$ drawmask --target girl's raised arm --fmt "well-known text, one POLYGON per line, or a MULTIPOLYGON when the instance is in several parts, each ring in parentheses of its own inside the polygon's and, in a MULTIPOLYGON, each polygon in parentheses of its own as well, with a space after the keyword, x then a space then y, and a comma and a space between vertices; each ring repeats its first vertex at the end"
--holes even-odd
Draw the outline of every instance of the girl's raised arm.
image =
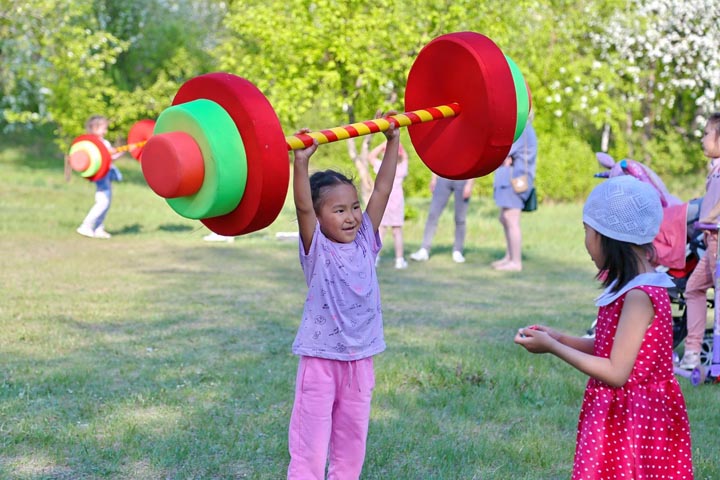
MULTIPOLYGON (((298 224, 299 234, 305 250, 306 255, 309 251, 317 221, 313 205, 308 172, 309 159, 317 148, 317 140, 313 145, 304 149, 294 150, 293 175, 293 194, 298 224)), ((297 133, 307 133, 309 129, 304 129, 297 133)))
MULTIPOLYGON (((392 189, 397 166, 398 152, 400 143, 399 136, 399 131, 394 125, 384 132, 387 139, 384 156, 377 174, 373 191, 367 205, 366 211, 372 222, 374 231, 378 230, 382 218, 392 189)), ((396 112, 388 112, 389 116, 396 112)))

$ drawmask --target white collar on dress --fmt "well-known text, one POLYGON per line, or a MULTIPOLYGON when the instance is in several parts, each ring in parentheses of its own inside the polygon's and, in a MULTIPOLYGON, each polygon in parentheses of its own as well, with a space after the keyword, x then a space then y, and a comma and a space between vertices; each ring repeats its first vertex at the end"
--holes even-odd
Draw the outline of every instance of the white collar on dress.
POLYGON ((599 307, 608 305, 631 289, 640 285, 653 286, 668 288, 674 287, 675 285, 670 276, 665 273, 655 272, 646 272, 638 275, 617 292, 610 292, 618 280, 613 281, 595 300, 595 305, 599 307))

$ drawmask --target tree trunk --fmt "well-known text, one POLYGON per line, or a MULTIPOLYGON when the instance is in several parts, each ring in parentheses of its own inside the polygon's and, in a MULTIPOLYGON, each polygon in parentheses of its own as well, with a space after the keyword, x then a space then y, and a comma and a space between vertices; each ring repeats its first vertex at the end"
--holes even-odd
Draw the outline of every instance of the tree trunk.
MULTIPOLYGON (((641 143, 643 154, 643 163, 648 166, 652 166, 652 157, 650 156, 646 147, 652 137, 654 125, 654 120, 655 114, 654 109, 655 99, 655 76, 653 72, 647 81, 646 94, 642 109, 643 113, 643 121, 642 138, 641 143)), ((656 65, 652 65, 654 69, 656 65)))
POLYGON ((610 124, 606 122, 603 127, 601 142, 601 151, 607 153, 609 147, 610 135, 610 124))
POLYGON ((634 151, 632 137, 633 132, 632 115, 631 111, 626 111, 626 133, 628 144, 628 158, 634 158, 634 151))

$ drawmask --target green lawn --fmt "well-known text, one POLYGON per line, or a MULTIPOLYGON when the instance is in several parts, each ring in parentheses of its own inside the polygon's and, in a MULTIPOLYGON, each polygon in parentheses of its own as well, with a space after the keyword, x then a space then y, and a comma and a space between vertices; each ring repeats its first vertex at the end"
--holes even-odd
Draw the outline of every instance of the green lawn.
MULTIPOLYGON (((201 239, 208 232, 201 223, 180 218, 145 186, 138 165, 128 158, 118 161, 127 181, 115 185, 113 203, 106 225, 112 240, 86 239, 74 231, 92 203, 93 186, 77 176, 65 183, 61 159, 44 148, 3 146, 0 150, 0 475, 3 479, 283 479, 288 461, 287 436, 297 360, 290 351, 306 294, 295 242, 275 239, 276 232, 296 230, 290 203, 271 227, 238 239, 232 244, 208 244, 201 239)), ((376 358, 376 384, 363 479, 569 479, 576 424, 586 377, 552 356, 531 356, 511 341, 518 326, 540 322, 582 334, 594 317, 593 299, 598 292, 592 264, 584 249, 579 205, 541 205, 537 212, 523 215, 525 269, 521 274, 493 272, 487 265, 503 253, 503 239, 492 198, 474 198, 471 204, 465 265, 451 262, 452 210, 443 216, 430 261, 396 272, 388 247, 379 266, 388 350, 376 358)), ((697 479, 720 479, 717 429, 720 424, 720 386, 693 387, 681 378, 691 418, 697 479)), ((407 253, 419 246, 428 200, 409 199, 418 215, 405 227, 407 253)))

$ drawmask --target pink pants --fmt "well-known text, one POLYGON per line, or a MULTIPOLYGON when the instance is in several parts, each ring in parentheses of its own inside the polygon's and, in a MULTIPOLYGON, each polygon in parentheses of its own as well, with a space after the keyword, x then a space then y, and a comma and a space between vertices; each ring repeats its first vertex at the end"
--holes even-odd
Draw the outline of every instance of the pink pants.
POLYGON ((687 308, 687 323, 688 333, 685 342, 685 352, 700 352, 707 321, 707 290, 714 285, 714 274, 717 255, 717 246, 718 238, 717 233, 705 233, 706 253, 704 257, 700 259, 696 267, 690 276, 686 285, 685 295, 687 308))
POLYGON ((321 480, 325 478, 326 463, 329 457, 328 480, 350 480, 359 478, 364 461, 372 395, 375 382, 372 357, 355 361, 342 361, 302 356, 299 361, 296 383, 295 399, 289 429, 289 451, 291 457, 287 479, 310 480, 321 480))

